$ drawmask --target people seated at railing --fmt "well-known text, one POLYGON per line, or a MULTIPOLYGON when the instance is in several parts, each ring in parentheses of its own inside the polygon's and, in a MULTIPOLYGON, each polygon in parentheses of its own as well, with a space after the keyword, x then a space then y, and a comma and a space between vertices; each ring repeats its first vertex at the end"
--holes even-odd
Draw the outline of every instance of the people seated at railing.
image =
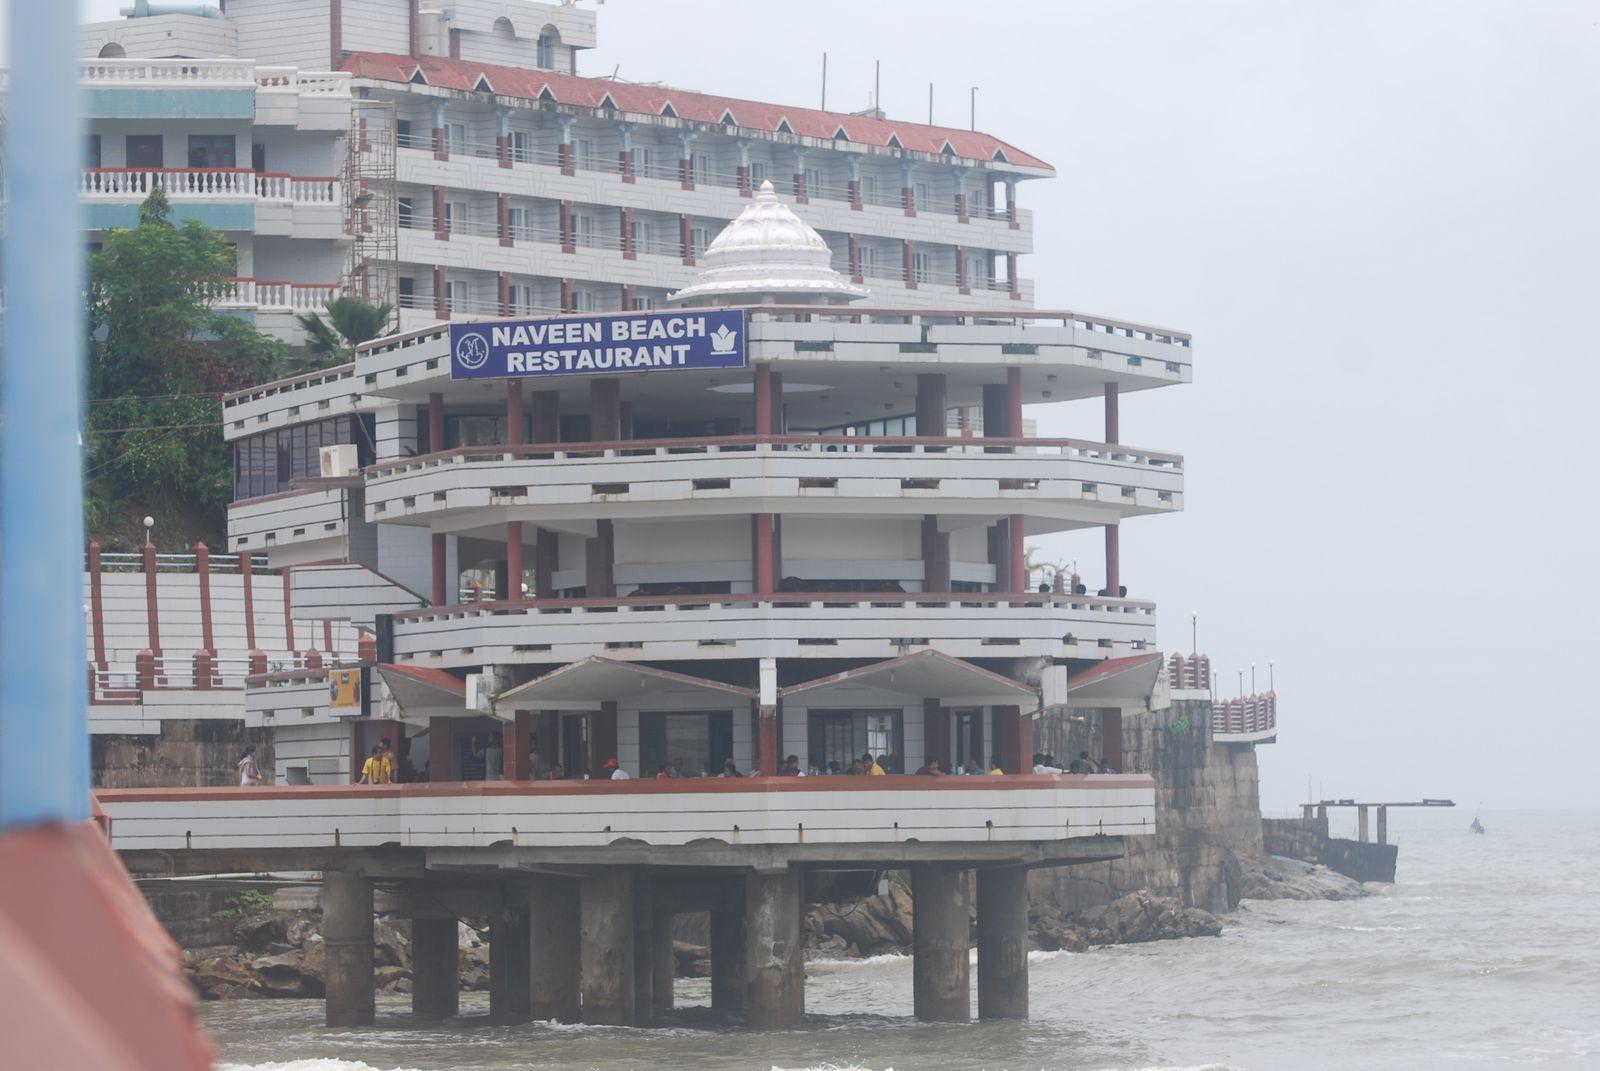
POLYGON ((1031 770, 1032 774, 1060 774, 1065 771, 1055 764, 1054 756, 1043 753, 1034 753, 1032 757, 1033 763, 1031 770))
POLYGON ((738 770, 734 760, 731 757, 724 760, 722 772, 716 776, 723 778, 741 778, 745 776, 738 770))
POLYGON ((802 776, 799 767, 799 761, 797 755, 791 754, 786 756, 780 769, 777 776, 792 777, 802 776))
POLYGON ((917 775, 928 776, 935 776, 944 774, 938 757, 930 757, 925 762, 916 772, 917 775))
POLYGON ((868 752, 864 752, 860 760, 862 774, 872 776, 880 776, 886 773, 885 768, 868 752))
POLYGON ((554 781, 565 780, 567 776, 564 767, 557 763, 551 765, 549 769, 543 777, 544 780, 554 781))
POLYGON ((966 761, 960 768, 958 772, 963 775, 973 776, 976 775, 983 775, 985 771, 982 761, 976 757, 969 757, 966 761))
POLYGON ((601 779, 618 780, 625 780, 632 779, 632 775, 619 766, 617 759, 613 757, 607 759, 602 768, 601 779))

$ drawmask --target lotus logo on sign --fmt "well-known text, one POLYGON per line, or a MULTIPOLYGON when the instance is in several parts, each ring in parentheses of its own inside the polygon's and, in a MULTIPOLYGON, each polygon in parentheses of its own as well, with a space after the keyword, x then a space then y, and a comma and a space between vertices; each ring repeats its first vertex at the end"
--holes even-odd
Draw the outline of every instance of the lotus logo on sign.
POLYGON ((698 369, 742 368, 746 366, 745 316, 742 310, 702 310, 451 324, 451 377, 455 379, 528 377, 698 369))

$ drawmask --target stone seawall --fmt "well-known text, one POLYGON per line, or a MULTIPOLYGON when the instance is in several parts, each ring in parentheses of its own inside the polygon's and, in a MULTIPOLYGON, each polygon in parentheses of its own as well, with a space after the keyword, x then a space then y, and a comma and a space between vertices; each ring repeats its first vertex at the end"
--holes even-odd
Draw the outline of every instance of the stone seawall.
POLYGON ((1124 771, 1150 773, 1157 779, 1155 836, 1130 839, 1126 857, 1115 861, 1034 872, 1030 881, 1033 895, 1063 911, 1082 912, 1140 890, 1215 914, 1229 912, 1239 904, 1241 861, 1263 854, 1257 758, 1252 746, 1213 744, 1210 739, 1210 699, 1175 699, 1167 710, 1123 718, 1124 771))
POLYGON ((1326 814, 1318 818, 1263 819, 1263 846, 1267 853, 1323 865, 1357 881, 1391 883, 1395 880, 1398 846, 1329 837, 1326 814))
POLYGON ((270 729, 248 728, 239 719, 204 719, 163 719, 159 735, 96 734, 91 736, 92 772, 94 788, 221 787, 238 784, 237 763, 246 745, 257 745, 257 766, 269 779, 274 765, 270 729))

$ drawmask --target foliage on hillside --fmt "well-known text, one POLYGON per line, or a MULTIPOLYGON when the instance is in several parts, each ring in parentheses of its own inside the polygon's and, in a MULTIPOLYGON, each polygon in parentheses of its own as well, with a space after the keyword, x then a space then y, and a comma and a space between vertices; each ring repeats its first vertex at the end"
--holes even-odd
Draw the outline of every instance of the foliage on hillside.
POLYGON ((156 541, 167 549, 202 539, 219 550, 225 546, 225 507, 231 496, 232 461, 221 431, 221 394, 270 377, 286 364, 285 348, 241 318, 211 308, 236 272, 235 252, 220 233, 191 220, 175 227, 165 195, 157 189, 141 206, 137 228, 108 232, 101 249, 91 254, 87 303, 89 342, 86 427, 86 520, 89 533, 108 547, 129 547, 143 539, 142 516, 156 517, 156 541))

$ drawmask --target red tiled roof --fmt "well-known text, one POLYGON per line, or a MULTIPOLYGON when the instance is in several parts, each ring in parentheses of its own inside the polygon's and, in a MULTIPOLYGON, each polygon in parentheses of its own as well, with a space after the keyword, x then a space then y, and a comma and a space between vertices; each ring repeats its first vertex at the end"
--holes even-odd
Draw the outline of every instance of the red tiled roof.
POLYGON ((1050 164, 986 133, 717 96, 657 85, 645 85, 442 58, 359 52, 348 55, 339 67, 357 77, 392 82, 410 82, 418 69, 429 86, 473 92, 485 78, 494 94, 536 100, 548 90, 557 103, 598 109, 609 94, 617 111, 660 116, 670 103, 672 112, 680 119, 717 124, 729 113, 739 127, 777 133, 785 122, 793 134, 831 140, 841 127, 850 142, 882 147, 896 140, 906 150, 941 155, 947 146, 957 158, 992 161, 1001 153, 1009 164, 1048 169, 1050 164))

